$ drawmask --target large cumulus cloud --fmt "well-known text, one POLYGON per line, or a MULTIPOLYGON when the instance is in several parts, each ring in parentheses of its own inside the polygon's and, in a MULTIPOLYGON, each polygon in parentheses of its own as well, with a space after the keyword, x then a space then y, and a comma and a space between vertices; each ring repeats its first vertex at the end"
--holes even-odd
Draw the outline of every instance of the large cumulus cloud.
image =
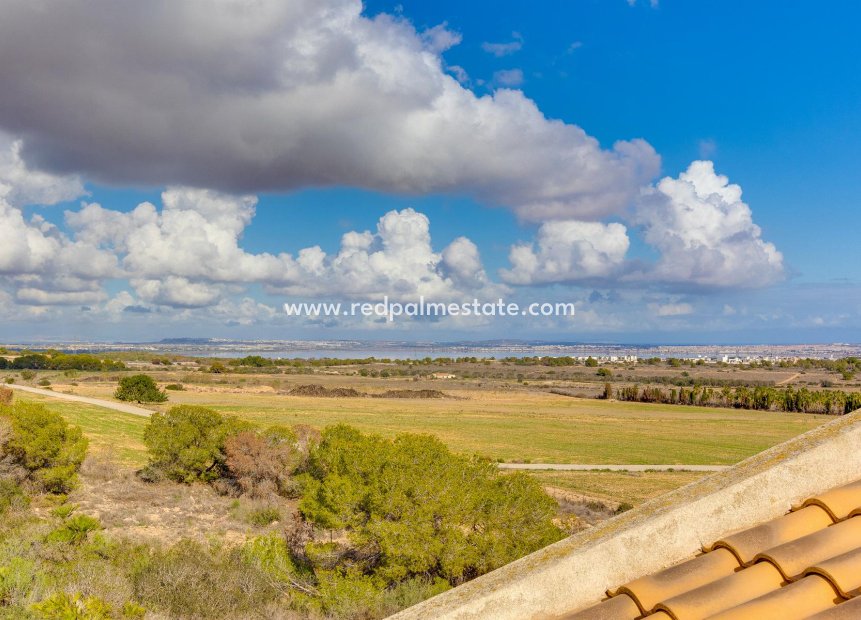
POLYGON ((490 203, 511 206, 525 220, 596 219, 621 211, 642 185, 656 175, 660 161, 650 145, 640 140, 620 142, 607 151, 577 126, 547 119, 522 92, 504 89, 480 98, 446 73, 438 52, 459 39, 440 28, 421 34, 407 21, 387 15, 364 17, 360 0, 148 0, 6 0, 0 22, 0 57, 14 61, 0 63, 0 127, 24 139, 24 156, 40 167, 113 183, 181 184, 239 193, 324 185, 348 185, 400 192, 463 192, 490 203))
POLYGON ((760 227, 754 223, 750 207, 742 201, 742 191, 739 185, 730 183, 727 177, 716 173, 711 161, 695 161, 677 178, 666 177, 645 193, 632 219, 642 227, 644 239, 661 253, 659 260, 643 277, 649 280, 711 288, 752 288, 766 286, 782 279, 784 274, 783 257, 773 244, 762 239, 760 227))

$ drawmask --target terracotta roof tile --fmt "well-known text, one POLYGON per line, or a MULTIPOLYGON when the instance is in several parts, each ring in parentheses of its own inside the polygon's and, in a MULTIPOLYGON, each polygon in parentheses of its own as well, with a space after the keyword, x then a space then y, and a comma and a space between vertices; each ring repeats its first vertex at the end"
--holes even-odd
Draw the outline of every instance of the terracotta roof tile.
POLYGON ((740 562, 745 565, 753 562, 755 555, 763 551, 823 529, 834 521, 825 510, 817 506, 810 506, 788 514, 782 517, 721 539, 712 545, 712 549, 721 547, 729 549, 738 557, 740 562))
POLYGON ((810 616, 808 620, 858 620, 861 616, 861 597, 856 597, 848 601, 839 604, 826 611, 810 616))
POLYGON ((742 605, 735 607, 713 616, 708 620, 758 620, 769 619, 792 620, 803 620, 814 614, 830 609, 842 600, 828 580, 817 575, 805 578, 762 596, 742 605))
POLYGON ((805 501, 801 506, 820 506, 830 513, 833 519, 837 521, 847 518, 853 511, 861 510, 861 480, 836 488, 816 496, 805 501))
POLYGON ((638 603, 643 613, 648 613, 661 601, 694 589, 731 574, 741 566, 735 556, 726 549, 718 549, 712 552, 701 555, 652 575, 635 580, 608 594, 626 593, 638 603))
POLYGON ((848 598, 861 594, 861 546, 848 552, 818 563, 806 571, 809 574, 819 574, 829 579, 843 597, 848 598))
POLYGON ((675 620, 700 620, 778 589, 784 581, 779 571, 770 563, 759 563, 680 595, 671 598, 659 604, 656 609, 667 611, 675 620))
POLYGON ((564 616, 562 620, 634 620, 638 618, 642 615, 636 603, 628 595, 619 595, 608 599, 594 606, 580 612, 564 616))
POLYGON ((814 565, 861 546, 861 518, 854 517, 798 539, 778 546, 758 554, 754 560, 766 560, 774 564, 787 580, 793 580, 803 575, 806 570, 814 565))
POLYGON ((860 481, 815 496, 787 515, 723 538, 705 548, 705 553, 659 572, 639 578, 608 592, 610 599, 566 618, 572 620, 790 620, 808 618, 812 620, 861 620, 861 515, 861 496, 860 481))

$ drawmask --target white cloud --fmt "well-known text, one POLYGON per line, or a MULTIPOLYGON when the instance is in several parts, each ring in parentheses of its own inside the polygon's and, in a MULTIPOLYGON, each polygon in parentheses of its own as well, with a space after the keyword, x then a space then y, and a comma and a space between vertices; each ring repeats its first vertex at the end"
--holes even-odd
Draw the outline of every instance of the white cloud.
POLYGON ((460 33, 450 30, 447 23, 443 23, 426 30, 421 33, 422 38, 425 42, 427 49, 435 54, 439 54, 461 43, 463 37, 460 33))
POLYGON ((502 57, 510 55, 517 52, 523 48, 523 37, 517 32, 512 33, 513 40, 507 42, 501 43, 484 42, 481 47, 486 52, 498 57, 502 57))
POLYGON ((102 290, 88 291, 74 291, 70 292, 62 291, 53 291, 34 288, 19 288, 16 293, 16 300, 18 303, 35 305, 87 305, 99 303, 105 300, 107 296, 102 290))
POLYGON ((470 80, 469 74, 462 66, 456 65, 448 65, 447 70, 462 84, 468 84, 470 80))
MULTIPOLYGON (((85 241, 73 241, 38 214, 26 219, 20 207, 27 204, 50 204, 75 198, 85 192, 78 179, 59 177, 27 168, 20 156, 20 142, 8 144, 8 150, 0 152, 0 278, 12 279, 26 288, 23 296, 28 299, 37 299, 36 290, 43 284, 60 289, 67 293, 91 289, 91 280, 108 277, 118 272, 116 262, 112 255, 101 251, 94 245, 85 241)), ((42 297, 40 303, 48 303, 48 297, 42 297)))
POLYGON ((664 178, 644 196, 634 215, 634 221, 642 227, 645 241, 660 251, 661 257, 652 271, 643 277, 647 279, 706 287, 761 287, 775 282, 783 278, 783 257, 773 244, 762 240, 760 228, 753 222, 750 207, 741 200, 741 187, 728 182, 727 177, 715 173, 713 163, 709 161, 694 161, 678 179, 664 178))
POLYGON ((659 158, 648 144, 637 139, 604 149, 579 127, 547 118, 524 93, 503 89, 480 98, 447 73, 439 52, 459 37, 443 26, 419 33, 404 18, 388 15, 363 17, 361 0, 256 0, 248 11, 248 0, 207 3, 196 0, 155 0, 117 5, 114 0, 71 0, 40 5, 27 0, 6 0, 0 22, 0 57, 16 61, 0 63, 0 126, 26 137, 21 156, 47 170, 83 173, 90 179, 118 184, 180 185, 213 188, 234 193, 286 190, 311 186, 353 186, 406 193, 457 192, 514 209, 523 220, 596 219, 622 212, 659 169, 659 158))
POLYGON ((339 252, 329 257, 318 245, 301 249, 295 254, 250 254, 239 245, 242 234, 253 217, 256 199, 250 196, 235 197, 207 190, 172 188, 162 194, 162 210, 147 202, 126 213, 109 210, 95 204, 86 204, 77 212, 66 212, 67 223, 81 242, 116 254, 137 295, 146 303, 188 308, 210 306, 252 283, 263 284, 273 293, 315 297, 376 299, 386 295, 409 300, 420 295, 440 299, 497 294, 505 288, 491 282, 483 269, 477 248, 470 240, 460 237, 440 252, 433 250, 428 217, 411 209, 386 213, 379 221, 376 231, 350 231, 343 235, 339 252))
POLYGON ((492 298, 505 289, 490 282, 482 266, 476 246, 468 239, 458 238, 438 254, 432 248, 429 219, 411 208, 400 211, 390 211, 379 220, 376 232, 349 232, 343 236, 340 250, 336 255, 328 256, 318 246, 299 251, 292 281, 280 289, 290 294, 321 296, 345 296, 354 298, 377 299, 385 295, 402 300, 417 299, 420 295, 437 300, 461 299, 467 296, 492 298))
POLYGON ((618 223, 605 224, 594 222, 564 221, 545 223, 538 231, 536 243, 516 245, 512 248, 509 255, 511 269, 501 271, 503 280, 512 284, 524 285, 559 282, 574 282, 596 278, 606 278, 613 275, 623 263, 630 244, 625 226, 618 223))
MULTIPOLYGON (((122 264, 127 276, 143 281, 159 280, 166 275, 217 282, 236 282, 277 281, 287 276, 294 263, 288 255, 250 254, 239 246, 240 236, 253 218, 257 199, 252 196, 232 196, 212 191, 186 188, 170 188, 162 194, 163 207, 161 211, 149 203, 142 203, 129 213, 107 210, 96 204, 88 204, 78 211, 66 211, 66 221, 78 239, 110 249, 122 257, 122 264)), ((177 287, 166 284, 160 286, 156 283, 147 285, 153 299, 175 299, 168 291, 177 287)), ((201 300, 206 296, 198 292, 194 297, 201 300)))
POLYGON ((0 198, 12 207, 20 207, 26 205, 50 205, 74 199, 86 193, 79 177, 73 175, 59 176, 30 168, 26 164, 21 156, 22 140, 12 140, 0 132, 0 198))
POLYGON ((651 304, 650 307, 655 314, 659 317, 672 317, 689 315, 694 312, 693 306, 688 303, 669 303, 665 304, 651 304))
POLYGON ((494 82, 503 86, 510 87, 516 87, 522 85, 524 81, 523 70, 516 68, 513 69, 501 70, 494 73, 494 82))

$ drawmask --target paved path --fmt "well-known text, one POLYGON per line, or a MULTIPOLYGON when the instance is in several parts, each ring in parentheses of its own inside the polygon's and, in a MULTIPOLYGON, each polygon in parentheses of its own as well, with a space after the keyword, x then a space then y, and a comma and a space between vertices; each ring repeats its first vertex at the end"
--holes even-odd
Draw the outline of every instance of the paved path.
POLYGON ((634 472, 655 471, 681 471, 704 472, 714 472, 728 470, 730 466, 712 465, 620 465, 614 464, 610 465, 600 464, 554 464, 524 463, 499 463, 499 469, 527 470, 574 471, 592 471, 601 470, 634 472))
POLYGON ((114 402, 101 399, 62 393, 50 390, 14 384, 9 384, 5 386, 15 390, 32 393, 64 400, 85 403, 110 409, 121 412, 139 416, 148 417, 154 412, 150 410, 136 406, 123 403, 114 402))

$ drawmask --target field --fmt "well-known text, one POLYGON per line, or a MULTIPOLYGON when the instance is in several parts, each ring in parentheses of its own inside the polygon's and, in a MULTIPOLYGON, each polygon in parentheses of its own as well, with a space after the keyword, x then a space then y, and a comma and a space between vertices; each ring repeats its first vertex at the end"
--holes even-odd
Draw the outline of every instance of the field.
POLYGON ((598 500, 636 505, 701 478, 708 474, 681 471, 669 472, 626 472, 591 471, 587 472, 535 472, 531 474, 547 488, 558 489, 598 500))
MULTIPOLYGON (((340 422, 389 437, 406 432, 435 434, 454 451, 479 454, 499 462, 666 465, 730 465, 828 421, 829 416, 599 400, 595 398, 609 379, 617 387, 635 383, 668 387, 702 381, 718 385, 768 385, 857 390, 857 379, 846 379, 837 371, 809 368, 758 368, 686 365, 613 364, 597 369, 581 365, 552 367, 501 361, 404 364, 388 362, 326 366, 307 365, 261 368, 234 368, 226 361, 221 373, 208 372, 213 361, 177 357, 172 364, 130 353, 125 360, 134 370, 152 375, 160 385, 181 384, 184 390, 168 391, 169 403, 147 407, 163 411, 176 404, 201 405, 263 425, 280 424, 305 424, 320 428, 340 422), (319 391, 347 388, 366 397, 321 397, 289 394, 294 388, 319 385, 319 391), (426 390, 444 394, 444 398, 371 398, 388 390, 426 390)), ((688 472, 543 472, 532 472, 557 498, 635 505, 703 476, 688 472)), ((63 402, 33 395, 18 396, 44 402, 82 428, 91 441, 91 451, 137 469, 147 461, 142 439, 146 419, 85 404, 63 402)), ((53 390, 111 400, 121 373, 40 371, 26 379, 14 371, 2 371, 0 377, 32 385, 48 382, 53 390)))
MULTIPOLYGON (((239 387, 189 385, 187 391, 169 392, 170 402, 160 408, 182 403, 202 405, 264 425, 301 423, 319 427, 342 422, 390 437, 401 432, 432 433, 456 451, 480 454, 496 460, 511 462, 607 464, 694 464, 729 465, 806 431, 829 419, 825 416, 618 402, 566 397, 542 391, 477 389, 444 390, 454 398, 428 399, 334 398, 302 397, 279 394, 267 385, 239 387)), ((74 386, 55 385, 56 390, 109 398, 114 384, 93 382, 74 386)), ((387 379, 385 387, 411 387, 410 382, 387 379)), ((380 389, 379 381, 374 384, 349 384, 358 389, 380 389)), ((105 422, 112 428, 123 423, 112 414, 105 422)), ((80 413, 88 424, 98 425, 95 419, 80 413)), ((347 382, 330 378, 327 383, 341 385, 347 382)))

